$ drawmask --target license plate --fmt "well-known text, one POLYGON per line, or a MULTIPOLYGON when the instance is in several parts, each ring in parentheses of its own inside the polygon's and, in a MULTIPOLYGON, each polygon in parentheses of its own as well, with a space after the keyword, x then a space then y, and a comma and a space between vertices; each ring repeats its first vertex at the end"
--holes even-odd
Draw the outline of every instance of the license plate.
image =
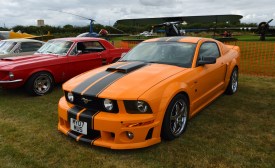
POLYGON ((75 131, 82 134, 87 135, 87 122, 80 121, 75 119, 71 118, 70 122, 70 126, 71 130, 75 131))

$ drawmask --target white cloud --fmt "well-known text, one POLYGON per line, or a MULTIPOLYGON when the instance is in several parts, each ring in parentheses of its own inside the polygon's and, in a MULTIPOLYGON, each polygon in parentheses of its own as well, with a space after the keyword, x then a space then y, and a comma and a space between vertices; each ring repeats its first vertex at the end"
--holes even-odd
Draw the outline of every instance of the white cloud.
MULTIPOLYGON (((0 12, 1 10, 0 24, 1 28, 5 24, 6 26, 11 27, 17 25, 36 25, 36 19, 45 19, 46 24, 58 26, 67 24, 78 25, 89 25, 89 20, 83 20, 78 17, 58 12, 50 11, 48 9, 60 10, 95 19, 97 23, 108 25, 113 24, 116 20, 123 19, 157 17, 182 16, 214 15, 219 14, 239 14, 244 16, 242 22, 251 23, 249 22, 257 23, 275 18, 274 7, 273 9, 274 0, 260 0, 262 1, 241 0, 237 1, 227 0, 220 1, 220 0, 161 0, 114 0, 110 1, 104 0, 68 0, 64 1, 56 0, 41 1, 33 0, 8 0, 10 1, 0 0, 0 12)), ((275 21, 270 24, 275 26, 275 21)))

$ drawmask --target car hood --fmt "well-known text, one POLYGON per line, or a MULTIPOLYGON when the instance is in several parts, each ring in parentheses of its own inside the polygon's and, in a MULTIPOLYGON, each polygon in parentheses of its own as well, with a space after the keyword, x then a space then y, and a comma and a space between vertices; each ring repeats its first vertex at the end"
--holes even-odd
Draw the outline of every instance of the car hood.
POLYGON ((118 100, 129 99, 136 99, 145 92, 152 87, 164 80, 182 71, 186 70, 186 68, 170 65, 148 63, 134 62, 127 63, 120 62, 95 70, 94 70, 78 76, 70 80, 63 85, 63 89, 67 91, 71 91, 75 93, 80 94, 87 96, 106 98, 114 99, 118 100))
POLYGON ((36 54, 34 55, 22 56, 12 57, 8 57, 0 59, 0 68, 6 68, 8 67, 12 69, 13 68, 19 66, 27 65, 32 63, 43 62, 48 62, 49 60, 53 60, 57 59, 57 56, 48 55, 44 55, 36 54))

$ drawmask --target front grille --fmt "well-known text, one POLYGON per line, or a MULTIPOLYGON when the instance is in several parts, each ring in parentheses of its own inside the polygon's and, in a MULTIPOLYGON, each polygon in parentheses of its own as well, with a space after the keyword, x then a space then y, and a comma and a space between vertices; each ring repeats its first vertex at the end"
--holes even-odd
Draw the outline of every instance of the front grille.
POLYGON ((7 77, 8 76, 8 72, 4 71, 0 71, 0 80, 1 80, 7 77))
MULTIPOLYGON (((114 109, 111 111, 107 111, 104 106, 103 104, 103 100, 105 99, 90 96, 82 95, 77 93, 73 93, 74 97, 74 100, 73 104, 87 109, 99 111, 110 112, 114 113, 118 113, 118 107, 117 102, 118 101, 112 100, 114 105, 114 109)), ((68 102, 67 96, 66 96, 65 96, 67 100, 68 102)), ((67 95, 67 93, 65 94, 67 95)))

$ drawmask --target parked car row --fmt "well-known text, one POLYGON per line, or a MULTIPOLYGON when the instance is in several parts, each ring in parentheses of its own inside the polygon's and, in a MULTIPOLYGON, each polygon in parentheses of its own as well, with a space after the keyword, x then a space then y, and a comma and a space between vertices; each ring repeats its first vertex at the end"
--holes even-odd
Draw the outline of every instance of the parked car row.
MULTIPOLYGON (((7 57, 0 60, 0 86, 4 88, 18 88, 24 86, 27 92, 33 95, 43 95, 51 91, 55 83, 61 83, 81 73, 98 67, 116 62, 121 57, 122 53, 126 52, 130 49, 122 49, 116 48, 106 40, 98 38, 63 38, 51 40, 46 43, 36 52, 32 55, 7 57)), ((7 48, 13 48, 20 45, 21 47, 28 43, 30 47, 30 40, 18 40, 17 44, 13 44, 12 40, 2 41, 4 47, 9 44, 7 48)), ((31 40, 32 44, 37 42, 31 40)), ((12 49, 9 51, 13 51, 16 49, 12 49)))
MULTIPOLYGON (((240 50, 238 46, 226 45, 213 39, 193 37, 171 37, 151 39, 144 41, 131 50, 116 48, 107 41, 99 38, 66 38, 51 40, 46 43, 33 55, 2 58, 0 62, 0 86, 7 88, 16 88, 24 86, 29 93, 35 95, 43 95, 51 91, 55 83, 67 82, 63 84, 64 95, 58 102, 58 130, 73 139, 93 145, 115 149, 129 149, 146 147, 159 143, 161 139, 172 140, 183 134, 186 129, 188 120, 222 94, 234 94, 238 88, 238 72, 240 64, 240 50), (125 51, 129 53, 120 58, 125 51)), ((11 47, 13 43, 2 42, 7 44, 11 47)))

